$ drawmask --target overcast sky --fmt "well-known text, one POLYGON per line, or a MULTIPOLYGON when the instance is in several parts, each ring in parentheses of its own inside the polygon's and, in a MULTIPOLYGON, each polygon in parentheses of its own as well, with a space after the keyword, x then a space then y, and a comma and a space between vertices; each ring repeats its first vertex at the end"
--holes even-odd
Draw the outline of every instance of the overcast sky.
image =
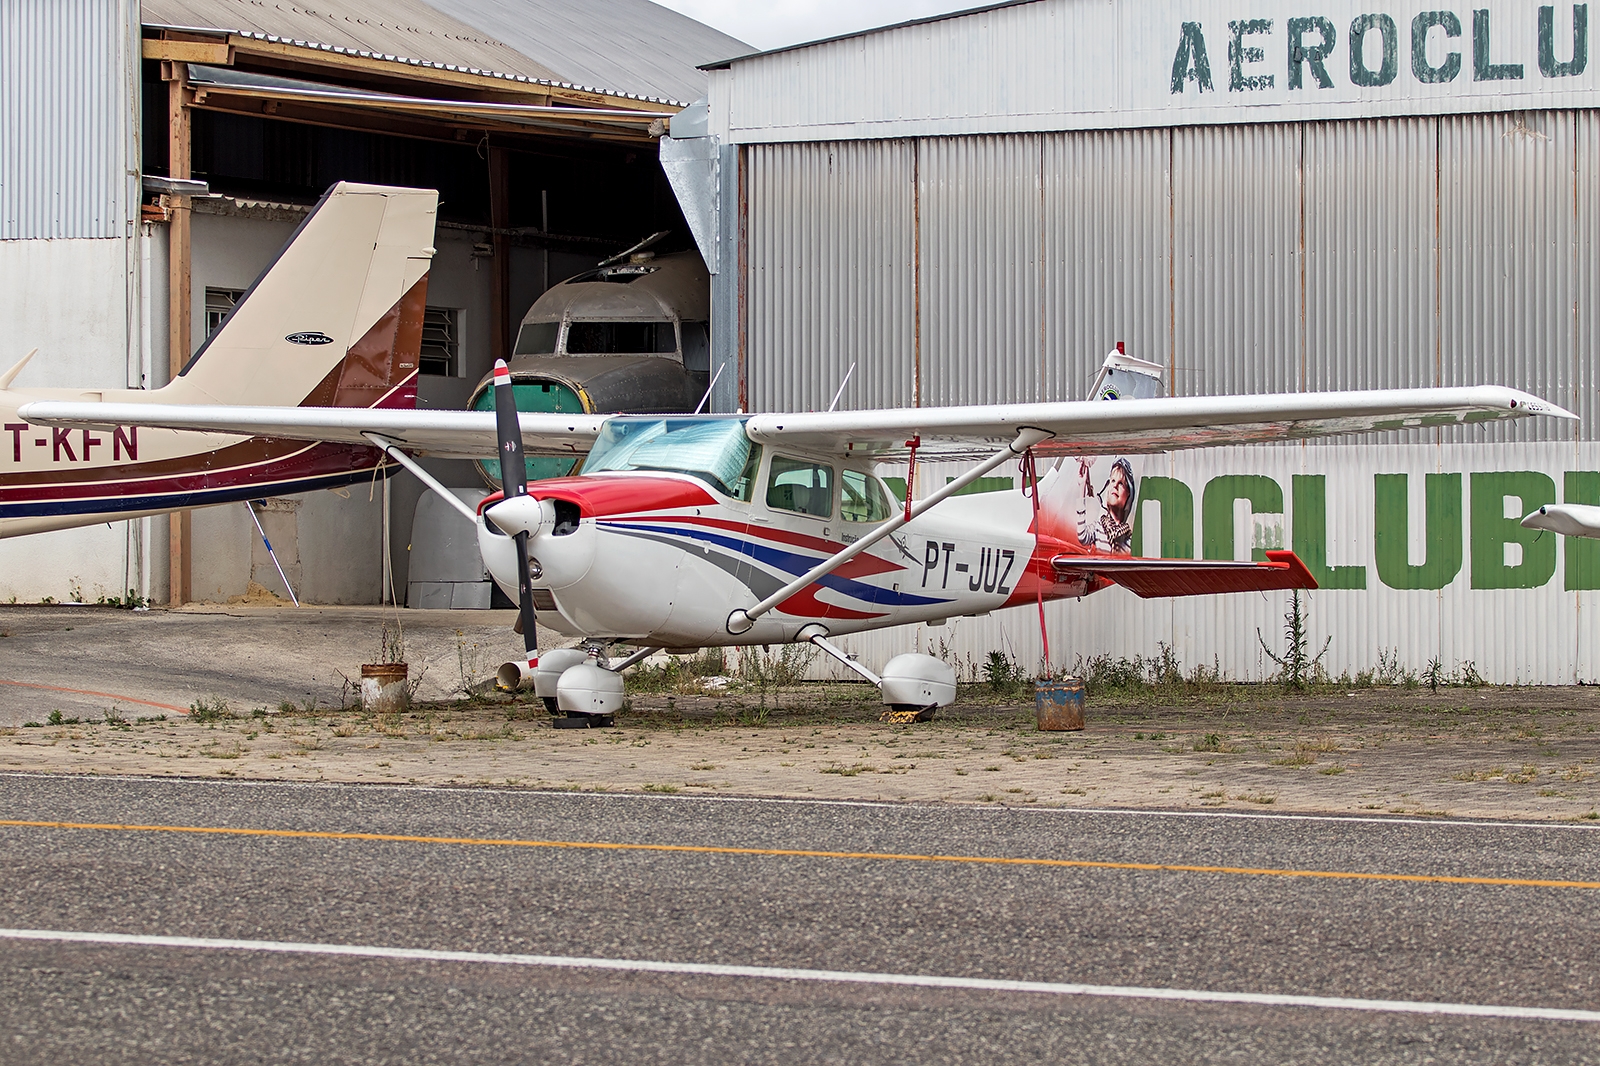
POLYGON ((683 13, 703 23, 764 50, 983 5, 984 0, 785 0, 752 3, 748 0, 654 0, 664 6, 683 13))

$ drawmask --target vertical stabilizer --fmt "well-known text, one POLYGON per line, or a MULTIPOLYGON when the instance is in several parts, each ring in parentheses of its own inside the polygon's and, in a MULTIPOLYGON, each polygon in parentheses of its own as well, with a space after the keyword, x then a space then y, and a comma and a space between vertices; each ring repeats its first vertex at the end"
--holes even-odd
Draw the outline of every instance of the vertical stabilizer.
POLYGON ((436 191, 340 183, 329 190, 279 254, 173 382, 149 397, 158 402, 296 406, 301 404, 370 406, 379 403, 412 402, 437 204, 436 191))

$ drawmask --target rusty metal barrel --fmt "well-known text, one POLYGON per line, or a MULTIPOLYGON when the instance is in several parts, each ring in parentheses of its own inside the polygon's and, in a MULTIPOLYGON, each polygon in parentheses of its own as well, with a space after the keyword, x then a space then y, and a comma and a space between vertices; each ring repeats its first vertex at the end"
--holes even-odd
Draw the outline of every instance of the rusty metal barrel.
POLYGON ((1057 680, 1040 680, 1035 682, 1035 693, 1037 728, 1042 731, 1072 731, 1085 729, 1085 690, 1082 678, 1068 677, 1057 680))

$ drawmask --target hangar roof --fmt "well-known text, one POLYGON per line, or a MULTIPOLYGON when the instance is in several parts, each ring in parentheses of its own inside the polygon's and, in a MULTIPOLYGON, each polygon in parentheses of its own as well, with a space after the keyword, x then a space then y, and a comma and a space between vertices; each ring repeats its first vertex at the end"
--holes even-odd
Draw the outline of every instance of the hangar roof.
POLYGON ((313 9, 285 3, 264 4, 245 0, 142 0, 142 19, 146 26, 220 31, 275 38, 286 42, 526 79, 681 105, 703 96, 707 77, 698 64, 753 50, 742 42, 647 0, 324 0, 313 9))

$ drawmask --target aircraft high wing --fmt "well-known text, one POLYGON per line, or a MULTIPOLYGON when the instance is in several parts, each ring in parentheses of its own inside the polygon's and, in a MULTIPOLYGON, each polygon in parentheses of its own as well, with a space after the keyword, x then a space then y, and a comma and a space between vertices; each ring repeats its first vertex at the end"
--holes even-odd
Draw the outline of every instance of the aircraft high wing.
MULTIPOLYGON (((930 461, 985 457, 1029 427, 1048 435, 1034 449, 1042 456, 1133 454, 1243 443, 1297 440, 1330 435, 1455 425, 1538 415, 1575 419, 1572 414, 1529 393, 1498 386, 1470 387, 1020 404, 708 417, 741 418, 752 441, 801 449, 812 454, 870 456, 885 460, 906 456, 910 441, 919 438, 919 457, 930 461)), ((498 450, 493 412, 474 412, 37 401, 22 405, 18 415, 34 424, 91 428, 126 425, 365 445, 375 433, 416 454, 452 458, 483 458, 498 450)), ((520 414, 523 448, 530 454, 572 454, 587 451, 610 415, 520 414)))

